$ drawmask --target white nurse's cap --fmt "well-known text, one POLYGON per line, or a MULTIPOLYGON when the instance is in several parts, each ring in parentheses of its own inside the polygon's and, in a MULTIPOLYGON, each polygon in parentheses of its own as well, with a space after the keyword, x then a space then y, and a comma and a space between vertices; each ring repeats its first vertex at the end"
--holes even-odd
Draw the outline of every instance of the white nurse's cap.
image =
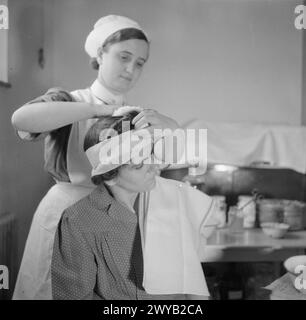
POLYGON ((109 36, 120 30, 131 28, 137 29, 143 32, 148 39, 146 34, 139 24, 135 21, 126 17, 117 15, 109 15, 99 19, 95 24, 93 30, 89 34, 85 42, 85 50, 89 55, 89 56, 93 58, 97 57, 98 50, 109 36))

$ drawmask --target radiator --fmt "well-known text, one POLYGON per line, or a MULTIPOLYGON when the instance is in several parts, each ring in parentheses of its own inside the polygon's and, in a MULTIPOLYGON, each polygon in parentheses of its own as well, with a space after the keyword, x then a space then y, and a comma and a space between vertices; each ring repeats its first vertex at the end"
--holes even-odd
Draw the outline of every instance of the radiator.
POLYGON ((13 291, 13 281, 15 277, 15 266, 14 262, 16 255, 16 220, 13 214, 5 213, 0 215, 0 265, 6 265, 9 271, 9 289, 0 289, 0 300, 10 299, 13 291))

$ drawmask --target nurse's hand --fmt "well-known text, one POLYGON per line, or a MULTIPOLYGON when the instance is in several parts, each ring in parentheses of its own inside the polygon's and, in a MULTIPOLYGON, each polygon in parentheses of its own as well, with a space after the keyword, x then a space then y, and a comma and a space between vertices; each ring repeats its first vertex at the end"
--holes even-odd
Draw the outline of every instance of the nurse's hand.
POLYGON ((94 116, 95 118, 105 116, 111 116, 115 110, 121 107, 122 106, 116 105, 104 105, 106 104, 99 105, 93 104, 95 105, 92 105, 94 116))
POLYGON ((134 124, 136 129, 140 129, 146 127, 147 127, 148 130, 153 132, 154 129, 169 129, 174 130, 178 128, 179 128, 179 126, 177 122, 171 118, 159 113, 156 111, 152 109, 146 109, 141 112, 132 120, 132 124, 134 124))

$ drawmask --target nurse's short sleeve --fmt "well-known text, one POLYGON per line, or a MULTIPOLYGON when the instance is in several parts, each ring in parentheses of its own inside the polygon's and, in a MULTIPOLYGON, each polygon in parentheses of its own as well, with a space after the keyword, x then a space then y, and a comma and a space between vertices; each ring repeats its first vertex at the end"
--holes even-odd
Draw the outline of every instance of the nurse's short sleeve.
MULTIPOLYGON (((35 103, 44 102, 65 101, 71 102, 75 100, 74 99, 69 92, 66 91, 60 88, 51 88, 43 95, 38 97, 33 100, 32 100, 25 105, 27 105, 35 103)), ((50 132, 34 133, 18 130, 16 130, 17 135, 23 140, 31 141, 35 141, 44 139, 50 132)), ((58 129, 57 129, 53 131, 60 130, 58 129)))

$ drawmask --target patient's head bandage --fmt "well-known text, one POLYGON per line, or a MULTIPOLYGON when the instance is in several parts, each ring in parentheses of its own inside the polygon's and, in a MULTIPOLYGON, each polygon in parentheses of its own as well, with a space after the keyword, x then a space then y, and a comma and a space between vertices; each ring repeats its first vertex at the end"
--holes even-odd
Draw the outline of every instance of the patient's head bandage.
POLYGON ((93 29, 87 37, 85 44, 85 50, 91 58, 96 58, 98 53, 98 49, 102 46, 107 38, 118 31, 125 29, 132 28, 139 30, 144 33, 147 39, 149 39, 145 32, 137 22, 133 20, 123 16, 115 15, 109 15, 99 19, 95 24, 93 29))
POLYGON ((115 135, 89 148, 85 153, 91 164, 92 168, 91 176, 99 175, 110 171, 118 167, 131 161, 132 163, 137 164, 144 162, 151 163, 151 159, 153 140, 149 131, 145 129, 138 130, 127 131, 119 135, 115 135))

